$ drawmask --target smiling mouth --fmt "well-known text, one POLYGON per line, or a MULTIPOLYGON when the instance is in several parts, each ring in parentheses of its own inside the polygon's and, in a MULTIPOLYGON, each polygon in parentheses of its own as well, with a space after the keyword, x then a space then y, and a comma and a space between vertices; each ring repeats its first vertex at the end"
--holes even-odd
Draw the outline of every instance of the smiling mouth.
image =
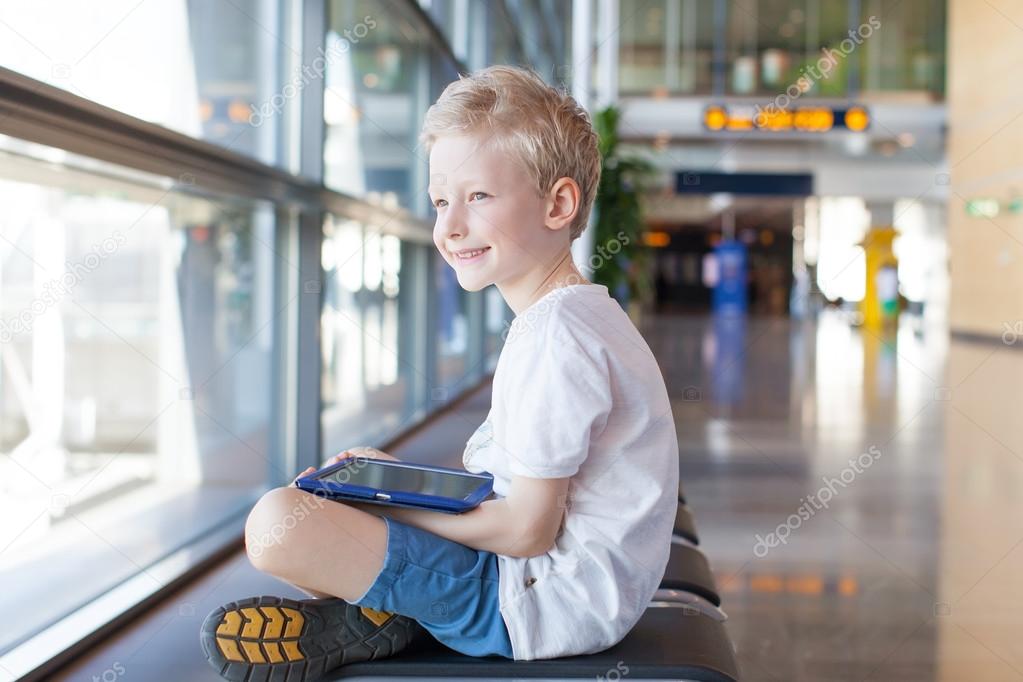
POLYGON ((475 261, 481 258, 483 254, 490 250, 490 247, 483 247, 485 248, 453 253, 454 257, 457 262, 467 263, 475 261))

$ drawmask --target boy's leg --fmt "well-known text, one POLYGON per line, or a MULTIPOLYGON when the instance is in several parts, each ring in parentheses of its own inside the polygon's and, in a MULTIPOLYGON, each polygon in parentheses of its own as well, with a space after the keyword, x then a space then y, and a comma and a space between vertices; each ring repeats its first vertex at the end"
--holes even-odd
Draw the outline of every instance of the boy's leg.
POLYGON ((469 655, 501 655, 512 659, 511 645, 499 608, 498 558, 493 553, 476 550, 438 536, 421 529, 306 493, 296 488, 282 488, 266 494, 251 512, 245 533, 250 559, 257 568, 309 591, 330 594, 368 608, 374 613, 397 613, 414 619, 445 645, 469 655))
POLYGON ((381 571, 387 547, 387 529, 381 518, 346 505, 319 497, 293 487, 286 487, 268 491, 257 503, 249 515, 245 532, 247 553, 252 564, 262 571, 317 594, 330 595, 352 601, 365 594, 381 571))
POLYGON ((388 517, 385 521, 388 532, 387 557, 381 573, 368 592, 355 603, 381 611, 399 613, 413 618, 440 642, 466 655, 477 656, 496 655, 514 659, 510 637, 500 611, 499 557, 494 553, 469 547, 388 517))
POLYGON ((246 526, 246 547, 251 562, 260 570, 326 598, 300 601, 275 597, 257 597, 227 604, 207 616, 199 636, 208 661, 225 677, 232 680, 275 679, 281 675, 290 680, 308 682, 339 665, 387 656, 405 648, 415 637, 426 634, 414 619, 351 604, 374 585, 387 553, 387 527, 380 517, 330 501, 292 487, 273 490, 264 495, 250 513, 246 526))

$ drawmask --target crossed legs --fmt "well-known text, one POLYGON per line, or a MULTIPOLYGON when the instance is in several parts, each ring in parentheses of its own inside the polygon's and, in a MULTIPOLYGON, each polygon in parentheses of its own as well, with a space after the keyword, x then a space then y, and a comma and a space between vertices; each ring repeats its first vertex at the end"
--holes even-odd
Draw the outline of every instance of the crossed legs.
POLYGON ((248 515, 245 532, 247 554, 252 564, 261 571, 290 583, 316 597, 337 597, 354 602, 364 595, 381 571, 386 553, 387 533, 385 522, 379 517, 348 505, 324 499, 293 487, 280 487, 264 494, 248 515))

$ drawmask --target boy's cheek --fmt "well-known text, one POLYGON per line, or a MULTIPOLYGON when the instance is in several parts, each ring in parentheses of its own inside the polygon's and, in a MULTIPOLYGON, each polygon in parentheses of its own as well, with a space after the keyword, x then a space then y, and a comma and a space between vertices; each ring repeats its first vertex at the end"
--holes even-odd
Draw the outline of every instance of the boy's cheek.
POLYGON ((435 243, 435 247, 441 256, 448 264, 453 266, 452 260, 446 252, 444 248, 439 245, 435 243))

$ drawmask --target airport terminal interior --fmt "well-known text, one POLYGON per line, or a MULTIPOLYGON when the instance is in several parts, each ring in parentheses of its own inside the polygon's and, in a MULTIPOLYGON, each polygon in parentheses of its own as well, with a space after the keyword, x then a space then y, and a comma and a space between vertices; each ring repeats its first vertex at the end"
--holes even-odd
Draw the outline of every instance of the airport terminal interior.
MULTIPOLYGON (((218 680, 200 645, 200 624, 220 604, 257 595, 309 598, 297 588, 255 570, 246 554, 243 524, 260 495, 353 446, 373 446, 409 462, 461 469, 466 443, 490 413, 494 371, 516 316, 495 285, 467 292, 435 245, 429 155, 419 137, 426 112, 448 84, 490 65, 526 66, 587 110, 601 141, 601 183, 588 228, 572 243, 573 260, 590 281, 604 285, 641 334, 663 375, 679 444, 679 503, 665 578, 636 627, 614 648, 587 656, 539 661, 472 659, 431 643, 407 655, 335 668, 322 679, 875 680, 1023 680, 1023 319, 1023 95, 1011 85, 1023 59, 1023 5, 1005 0, 145 0, 16 0, 0 6, 0 608, 0 680, 218 680)), ((244 663, 273 663, 288 652, 267 646, 235 651, 244 663)), ((287 675, 256 666, 248 680, 306 680, 305 660, 287 675)))

